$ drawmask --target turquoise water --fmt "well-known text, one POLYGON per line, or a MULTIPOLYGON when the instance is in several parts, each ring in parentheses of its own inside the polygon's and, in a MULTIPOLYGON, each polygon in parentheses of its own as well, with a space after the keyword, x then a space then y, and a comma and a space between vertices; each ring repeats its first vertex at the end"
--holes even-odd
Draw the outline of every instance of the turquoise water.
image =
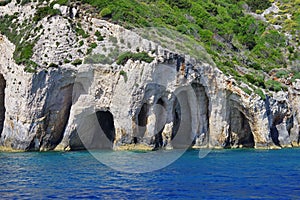
MULTIPOLYGON (((115 171, 102 164, 87 152, 57 152, 41 153, 35 152, 29 153, 0 153, 0 199, 45 199, 49 198, 68 199, 82 198, 89 199, 213 199, 300 199, 300 149, 285 149, 283 150, 262 151, 256 150, 227 150, 213 151, 204 158, 199 160, 198 151, 188 151, 178 160, 166 168, 153 172, 141 174, 133 174, 115 171)), ((113 152, 117 154, 128 155, 121 152, 113 152)), ((99 152, 104 154, 108 152, 99 152)))

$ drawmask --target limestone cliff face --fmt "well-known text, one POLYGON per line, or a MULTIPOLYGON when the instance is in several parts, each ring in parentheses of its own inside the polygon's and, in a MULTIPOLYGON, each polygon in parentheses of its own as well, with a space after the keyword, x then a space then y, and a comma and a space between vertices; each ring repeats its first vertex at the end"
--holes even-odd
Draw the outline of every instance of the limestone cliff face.
POLYGON ((142 38, 138 34, 107 22, 91 18, 81 24, 88 32, 88 24, 93 34, 97 30, 105 37, 104 41, 96 41, 94 37, 83 39, 85 43, 93 41, 99 45, 93 50, 93 55, 104 55, 109 59, 104 62, 93 63, 85 62, 76 66, 59 62, 66 58, 89 60, 89 56, 81 54, 88 49, 88 45, 75 46, 76 36, 67 26, 70 22, 61 16, 55 16, 41 21, 46 30, 34 47, 33 59, 36 63, 51 62, 56 63, 58 67, 41 68, 35 73, 24 72, 24 66, 16 65, 13 59, 14 46, 5 36, 1 36, 0 45, 0 140, 2 146, 24 150, 74 150, 88 148, 140 149, 173 148, 239 148, 243 147, 258 148, 273 148, 299 146, 300 108, 300 81, 296 81, 287 92, 272 93, 263 101, 259 96, 246 94, 233 79, 224 75, 217 67, 166 48, 154 42, 142 38), (116 64, 115 60, 110 60, 116 47, 118 43, 118 51, 145 51, 155 59, 150 63, 128 60, 124 66, 116 64), (186 61, 179 63, 189 69, 188 73, 177 69, 178 61, 184 55, 186 61), (52 45, 56 40, 60 41, 58 45, 52 45))

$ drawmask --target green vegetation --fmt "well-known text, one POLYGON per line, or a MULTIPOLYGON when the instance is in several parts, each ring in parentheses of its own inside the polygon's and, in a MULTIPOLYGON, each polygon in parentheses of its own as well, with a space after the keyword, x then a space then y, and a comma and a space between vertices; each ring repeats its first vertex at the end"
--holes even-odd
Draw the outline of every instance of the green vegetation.
POLYGON ((97 47, 97 43, 92 43, 88 46, 93 49, 97 47))
POLYGON ((0 6, 4 6, 11 2, 11 0, 4 0, 0 1, 0 6))
POLYGON ((148 62, 146 63, 151 63, 154 59, 154 58, 149 56, 146 52, 134 53, 130 52, 126 52, 122 54, 118 57, 117 62, 118 65, 125 65, 128 60, 131 59, 134 61, 140 60, 141 61, 148 62))
POLYGON ((277 91, 285 90, 285 89, 280 82, 270 79, 271 80, 269 80, 265 82, 266 86, 266 88, 272 91, 279 92, 277 91))
POLYGON ((36 12, 35 16, 33 17, 33 21, 36 22, 40 21, 42 19, 47 16, 52 16, 60 14, 60 11, 56 9, 52 9, 54 8, 48 6, 44 7, 39 7, 36 12))
POLYGON ((56 0, 52 2, 50 6, 53 7, 53 5, 58 4, 63 5, 67 5, 68 4, 68 0, 56 0))
POLYGON ((98 41, 103 41, 104 39, 100 32, 98 30, 95 32, 95 36, 96 36, 98 41))
POLYGON ((112 62, 113 62, 111 58, 102 54, 95 54, 91 55, 85 58, 84 60, 84 64, 112 64, 112 62))
POLYGON ((80 42, 79 40, 79 45, 80 47, 84 45, 84 41, 82 39, 80 42))
POLYGON ((76 26, 75 31, 77 35, 78 36, 82 36, 84 38, 88 38, 90 35, 83 30, 80 23, 77 23, 77 28, 76 26))
POLYGON ((127 80, 128 82, 128 77, 126 72, 122 70, 120 72, 121 77, 122 75, 126 84, 127 80))
POLYGON ((103 8, 100 13, 100 16, 103 17, 111 17, 112 13, 111 9, 109 8, 103 8))
MULTIPOLYGON (((300 0, 285 0, 275 1, 279 8, 279 12, 266 15, 267 22, 255 18, 248 12, 261 13, 270 6, 274 0, 246 0, 242 1, 232 0, 215 0, 211 1, 205 0, 201 1, 193 0, 81 0, 82 3, 91 4, 82 8, 96 16, 121 25, 129 29, 135 29, 142 37, 150 39, 171 50, 184 54, 189 54, 198 60, 214 64, 227 75, 231 75, 239 82, 245 82, 252 88, 254 92, 263 98, 263 90, 279 91, 287 89, 283 79, 294 81, 300 77, 299 66, 300 53, 299 49, 300 43, 300 0)), ((55 3, 62 5, 68 4, 69 0, 55 0, 48 6, 43 5, 40 0, 34 18, 21 23, 17 20, 19 13, 4 16, 0 18, 0 32, 8 37, 16 46, 14 58, 18 64, 23 64, 27 66, 26 71, 33 71, 38 67, 30 60, 33 54, 33 48, 38 36, 31 32, 37 33, 41 29, 35 26, 42 18, 59 14, 58 10, 52 9, 55 3)), ((126 52, 120 55, 118 47, 110 51, 109 55, 90 55, 97 44, 92 42, 86 52, 88 56, 85 62, 90 63, 106 63, 107 56, 111 60, 117 59, 118 64, 123 65, 130 59, 152 62, 153 58, 149 57, 147 53, 143 52, 134 53, 126 52)), ((72 26, 79 37, 79 47, 85 43, 81 39, 90 36, 78 22, 72 26)), ((116 47, 118 42, 122 43, 126 42, 110 36, 109 41, 116 47)), ((103 41, 103 37, 100 32, 96 30, 95 35, 98 41, 103 41)), ((23 5, 32 1, 30 0, 17 0, 17 3, 23 5)), ((8 4, 10 0, 0 1, 0 6, 8 4)), ((242 88, 249 95, 251 90, 242 88)), ((84 53, 79 48, 78 52, 84 53)), ((131 43, 127 46, 131 49, 131 43)), ((94 31, 90 28, 90 32, 94 31)))
POLYGON ((75 60, 70 64, 73 64, 75 66, 81 65, 82 64, 82 60, 81 59, 77 59, 75 60))
MULTIPOLYGON (((216 64, 225 74, 230 75, 239 81, 243 81, 251 86, 275 91, 284 90, 286 86, 279 82, 273 82, 272 78, 288 78, 291 73, 299 69, 299 62, 300 54, 298 46, 300 45, 299 33, 300 27, 300 8, 299 0, 283 0, 276 3, 280 9, 279 14, 271 13, 265 17, 270 21, 266 22, 256 19, 246 12, 262 13, 266 9, 270 7, 274 0, 246 0, 242 1, 232 0, 197 1, 195 0, 82 0, 98 9, 100 17, 110 18, 110 21, 120 24, 129 29, 136 28, 142 28, 140 34, 144 37, 159 42, 162 46, 173 50, 182 51, 195 57, 200 60, 216 64), (245 68, 248 73, 244 75, 237 71, 237 67, 245 68), (178 33, 184 34, 187 38, 183 43, 178 33), (282 29, 277 30, 272 25, 281 25, 282 29), (157 27, 158 32, 153 30, 146 27, 157 27), (196 48, 198 46, 203 46, 206 51, 196 48), (163 27, 171 31, 166 31, 158 27, 163 27), (281 71, 273 74, 274 69, 281 71), (290 34, 289 39, 285 34, 290 34), (287 49, 287 42, 290 44, 287 49)), ((132 55, 127 52, 119 57, 117 63, 124 64, 132 55)), ((253 90, 264 99, 263 90, 253 90)), ((293 73, 292 81, 296 79, 296 73, 293 73)), ((247 89, 246 93, 251 93, 247 89)))
POLYGON ((262 100, 266 100, 266 96, 262 90, 258 88, 258 90, 257 88, 254 92, 261 97, 262 100))

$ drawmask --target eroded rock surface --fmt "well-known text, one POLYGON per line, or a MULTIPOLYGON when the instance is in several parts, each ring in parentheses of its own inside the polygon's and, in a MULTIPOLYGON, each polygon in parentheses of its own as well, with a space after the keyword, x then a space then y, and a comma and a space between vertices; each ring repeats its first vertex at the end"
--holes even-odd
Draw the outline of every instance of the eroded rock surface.
MULTIPOLYGON (((105 55, 109 59, 102 62, 75 65, 59 62, 65 59, 88 58, 84 53, 89 47, 85 44, 76 47, 76 34, 69 29, 69 20, 59 16, 43 19, 42 24, 47 29, 37 42, 34 48, 33 60, 38 63, 54 63, 58 66, 40 69, 35 73, 24 72, 24 66, 14 64, 13 56, 14 46, 5 36, 1 36, 0 45, 0 127, 1 145, 15 149, 28 150, 67 150, 107 148, 120 149, 152 149, 163 148, 167 149, 192 147, 197 148, 268 148, 299 146, 300 102, 300 81, 296 81, 286 92, 273 93, 264 100, 254 94, 248 95, 230 78, 226 76, 215 66, 163 47, 119 26, 97 19, 89 19, 81 25, 84 29, 89 23, 93 34, 97 30, 105 37, 104 41, 97 41, 92 36, 83 42, 94 41, 99 45, 92 51, 92 55, 105 55), (155 60, 150 63, 129 60, 124 65, 118 65, 111 57, 117 43, 119 52, 130 52, 145 51, 155 60), (184 62, 178 64, 180 57, 185 57, 184 62), (184 67, 189 67, 189 72, 185 71, 184 67)), ((60 7, 61 12, 65 13, 68 8, 60 7)))

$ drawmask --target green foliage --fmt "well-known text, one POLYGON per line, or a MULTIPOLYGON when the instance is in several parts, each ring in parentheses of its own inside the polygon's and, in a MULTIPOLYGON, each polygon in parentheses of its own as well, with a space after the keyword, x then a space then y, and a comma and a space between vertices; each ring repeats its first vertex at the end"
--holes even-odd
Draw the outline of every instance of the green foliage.
POLYGON ((149 56, 146 52, 134 53, 130 52, 126 52, 122 54, 118 57, 117 62, 118 65, 125 65, 128 60, 131 59, 134 61, 140 60, 141 61, 148 62, 146 63, 151 63, 154 59, 154 58, 149 56))
POLYGON ((98 30, 95 32, 95 36, 96 36, 98 41, 103 41, 104 39, 100 32, 98 30))
POLYGON ((88 35, 81 27, 76 27, 75 30, 77 35, 79 36, 80 35, 84 38, 88 38, 89 37, 89 33, 88 35))
POLYGON ((246 93, 249 95, 253 94, 251 93, 253 92, 249 89, 244 87, 240 88, 246 93))
POLYGON ((256 88, 254 92, 261 97, 262 100, 266 100, 266 96, 263 91, 259 88, 257 88, 257 90, 256 88))
POLYGON ((125 71, 121 70, 120 73, 121 76, 123 76, 125 83, 127 82, 128 78, 127 73, 125 71))
POLYGON ((292 78, 292 82, 295 82, 296 79, 299 79, 300 81, 300 72, 295 72, 292 78))
POLYGON ((264 10, 270 7, 271 7, 271 2, 268 0, 245 0, 246 4, 247 3, 253 13, 254 12, 257 10, 264 10))
POLYGON ((110 57, 107 56, 102 54, 94 54, 92 55, 91 55, 85 58, 84 63, 87 64, 112 64, 112 59, 111 61, 110 57))
POLYGON ((21 64, 25 62, 31 58, 33 54, 33 49, 34 45, 31 43, 22 43, 22 44, 17 46, 14 53, 14 57, 17 64, 21 64))
POLYGON ((33 21, 36 22, 40 21, 42 19, 47 16, 52 16, 60 14, 60 11, 56 9, 51 8, 53 7, 45 6, 47 7, 42 7, 38 8, 36 12, 34 18, 33 16, 33 21))
POLYGON ((53 7, 53 5, 58 4, 63 5, 67 5, 68 4, 68 0, 57 0, 53 1, 50 5, 50 7, 53 7))
POLYGON ((24 64, 25 64, 25 66, 24 71, 30 73, 34 73, 36 72, 38 67, 39 67, 38 64, 30 60, 26 60, 24 64))
POLYGON ((64 59, 64 63, 69 63, 72 62, 68 59, 64 59))
POLYGON ((84 41, 82 39, 81 41, 80 39, 79 44, 80 47, 84 45, 84 41))
POLYGON ((21 3, 21 5, 24 5, 32 1, 30 0, 22 0, 21 3))
POLYGON ((244 76, 250 83, 255 85, 259 87, 265 87, 264 78, 263 76, 260 76, 256 74, 257 75, 251 74, 245 74, 244 76))
POLYGON ((81 65, 82 64, 82 60, 81 59, 78 59, 74 60, 71 64, 75 66, 81 65))
MULTIPOLYGON (((99 14, 98 16, 107 18, 114 23, 118 23, 129 29, 143 27, 162 27, 175 32, 162 31, 155 35, 150 39, 160 43, 164 47, 191 55, 199 60, 211 63, 215 62, 220 69, 225 73, 232 76, 238 80, 247 82, 258 87, 279 90, 279 84, 268 82, 268 88, 263 80, 270 78, 267 73, 274 72, 278 68, 276 76, 282 78, 288 78, 293 67, 298 68, 297 64, 300 57, 299 46, 300 15, 299 0, 286 0, 276 1, 276 5, 280 8, 279 13, 271 13, 265 16, 268 22, 261 21, 244 12, 247 4, 252 12, 262 12, 271 5, 270 0, 246 0, 242 1, 232 0, 215 0, 211 1, 205 0, 201 1, 193 0, 82 0, 82 3, 87 3, 94 7, 99 14), (237 66, 247 68, 248 74, 244 75, 236 70, 237 66), (282 26, 282 29, 276 30, 269 24, 282 26), (285 33, 289 33, 289 39, 286 38, 285 33), (173 32, 185 34, 179 36, 173 32), (205 50, 196 47, 203 46, 205 50), (286 14, 291 14, 288 19, 286 14)), ((18 13, 0 18, 0 31, 8 37, 16 46, 14 57, 17 62, 27 64, 32 55, 32 47, 35 42, 30 34, 31 30, 36 29, 35 24, 44 17, 60 14, 58 10, 52 9, 54 4, 66 5, 69 0, 55 0, 48 6, 42 7, 41 0, 32 23, 26 24, 23 28, 18 22, 18 13)), ((112 60, 117 59, 118 63, 124 64, 128 59, 139 60, 147 59, 148 55, 137 55, 128 52, 121 55, 116 47, 108 56, 112 60)), ((78 23, 75 29, 77 35, 86 38, 90 37, 78 23)), ((92 62, 105 60, 106 57, 90 55, 92 62)), ((99 42, 104 39, 98 30, 94 33, 99 42)), ((116 45, 120 41, 110 36, 109 41, 116 45)), ((90 54, 95 47, 93 43, 89 48, 87 53, 90 54)), ((31 0, 16 0, 19 4, 28 2, 31 0)), ((292 81, 299 75, 295 71, 292 81)), ((0 2, 6 4, 8 0, 0 2)), ((78 44, 83 46, 83 41, 78 44)), ((81 49, 77 50, 83 53, 81 49)))
POLYGON ((272 91, 278 92, 279 91, 283 90, 283 88, 281 84, 282 83, 277 82, 279 81, 271 80, 269 80, 265 82, 266 88, 272 91))
POLYGON ((92 43, 88 46, 91 46, 89 47, 93 49, 97 47, 97 43, 92 43))
POLYGON ((11 2, 11 0, 4 0, 0 1, 0 6, 4 6, 11 2))
POLYGON ((285 70, 279 70, 278 72, 277 70, 276 77, 281 78, 287 78, 289 76, 289 72, 285 70))
POLYGON ((101 18, 102 17, 105 17, 110 18, 112 15, 112 10, 111 9, 106 7, 107 8, 103 8, 100 13, 101 18))
POLYGON ((188 0, 167 0, 165 1, 173 7, 177 6, 175 7, 179 8, 191 8, 192 5, 190 1, 188 0))

